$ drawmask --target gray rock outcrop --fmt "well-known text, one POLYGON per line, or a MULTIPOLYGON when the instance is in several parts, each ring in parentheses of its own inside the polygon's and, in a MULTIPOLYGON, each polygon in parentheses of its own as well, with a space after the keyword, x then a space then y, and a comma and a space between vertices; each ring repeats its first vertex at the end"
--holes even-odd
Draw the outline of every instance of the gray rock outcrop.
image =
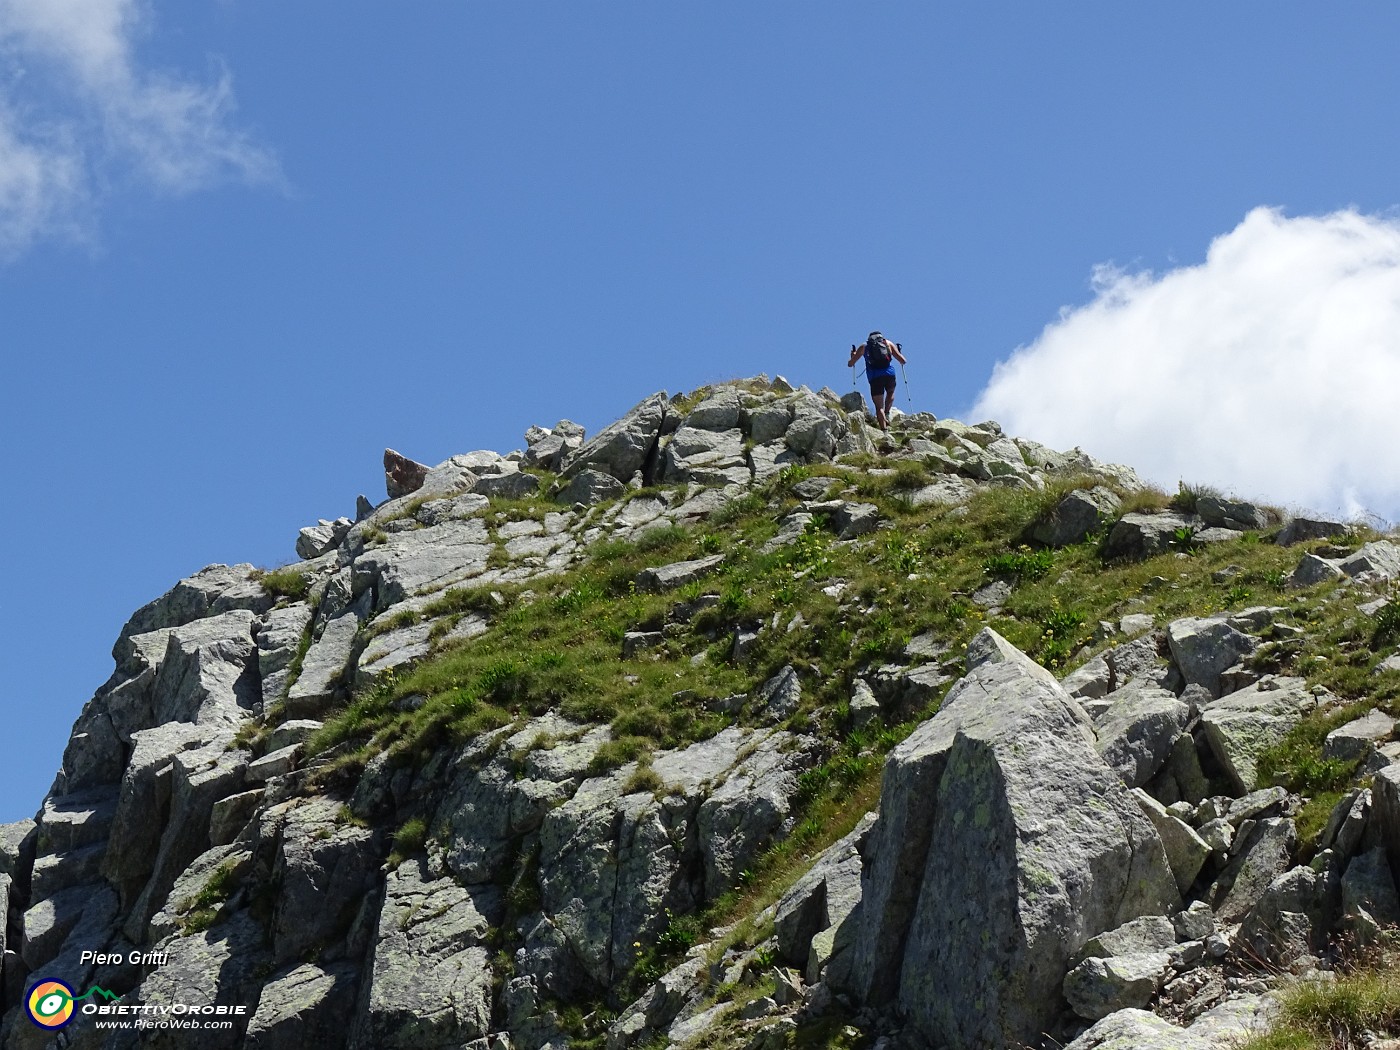
POLYGON ((243 1043, 244 1050, 304 1050, 309 1047, 338 1045, 344 1038, 344 1018, 353 1011, 358 970, 347 961, 325 967, 312 963, 301 964, 274 976, 262 988, 243 1043))
POLYGON ((851 991, 870 1005, 890 1003, 927 1037, 953 1047, 977 1047, 1031 1040, 1050 1025, 1073 954, 1089 936, 1142 914, 1168 912, 1179 898, 1157 834, 1130 794, 1094 749, 1088 722, 1050 674, 986 629, 969 648, 969 673, 949 694, 939 713, 892 752, 886 767, 878 825, 872 835, 850 975, 851 991))
POLYGON ((361 994, 361 1019, 352 1032, 349 1045, 354 1050, 409 1048, 448 1050, 485 1036, 490 1029, 492 990, 489 938, 492 925, 499 922, 503 903, 497 887, 463 888, 449 878, 432 878, 425 860, 405 862, 387 878, 368 969, 361 994))
POLYGON ((354 524, 349 518, 342 517, 333 521, 323 519, 319 520, 317 525, 301 529, 295 545, 297 555, 304 559, 314 559, 338 547, 354 524))
POLYGON ((566 802, 547 813, 540 828, 541 866, 539 882, 544 908, 589 978, 606 987, 637 958, 637 945, 658 936, 665 926, 667 910, 678 915, 693 911, 722 884, 727 873, 741 871, 779 831, 797 786, 796 775, 812 760, 787 733, 771 732, 746 746, 746 733, 731 728, 680 751, 657 754, 649 768, 661 787, 631 788, 638 767, 631 763, 608 776, 586 779, 566 802), (736 778, 746 781, 738 790, 752 793, 759 804, 735 809, 731 803, 740 796, 722 787, 712 793, 706 785, 726 784, 736 778))
POLYGON ((1047 519, 1032 526, 1031 537, 1037 542, 1054 547, 1061 547, 1080 542, 1117 513, 1122 501, 1110 490, 1100 485, 1090 489, 1079 489, 1068 494, 1057 504, 1047 519))
POLYGON ((1257 762, 1264 750, 1282 741, 1289 731, 1317 706, 1316 698, 1301 679, 1269 677, 1205 705, 1201 714, 1202 728, 1213 753, 1241 793, 1253 791, 1258 785, 1257 762))
POLYGON ((1349 531, 1349 526, 1344 522, 1325 519, 1318 519, 1299 516, 1289 520, 1280 531, 1275 542, 1282 546, 1288 546, 1313 540, 1345 537, 1349 531))
POLYGON ((1233 626, 1225 615, 1207 618, 1188 618, 1175 621, 1167 627, 1167 637, 1173 658, 1187 684, 1201 684, 1217 697, 1221 695, 1220 675, 1254 652, 1258 645, 1257 639, 1233 626))
POLYGON ((1126 1008, 1106 1016, 1065 1047, 1065 1050, 1220 1050, 1215 1041, 1207 1041, 1145 1010, 1138 1008, 1126 1008))
POLYGON ((1190 708, 1167 690, 1134 683, 1104 697, 1107 706, 1095 720, 1098 750, 1108 764, 1117 771, 1129 788, 1147 785, 1167 761, 1175 742, 1190 719, 1190 708))
POLYGON ((1172 512, 1148 514, 1134 512, 1123 515, 1110 529, 1105 545, 1105 552, 1109 557, 1131 559, 1145 558, 1171 549, 1177 536, 1195 534, 1201 527, 1201 519, 1172 512))
POLYGON ((585 469, 592 469, 611 476, 621 482, 626 482, 643 470, 652 456, 668 411, 668 402, 665 392, 660 392, 642 401, 622 417, 563 457, 561 470, 566 479, 585 469))
POLYGON ((523 466, 558 472, 566 457, 581 447, 585 434, 584 429, 571 421, 565 418, 549 429, 534 427, 526 433, 527 449, 522 459, 523 466))

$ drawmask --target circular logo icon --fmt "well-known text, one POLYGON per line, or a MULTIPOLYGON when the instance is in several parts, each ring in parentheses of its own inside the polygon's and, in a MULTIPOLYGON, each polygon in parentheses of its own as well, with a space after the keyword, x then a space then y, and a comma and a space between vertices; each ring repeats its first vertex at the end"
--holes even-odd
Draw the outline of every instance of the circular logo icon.
POLYGON ((30 989, 26 1001, 27 1014, 35 1024, 43 1028, 53 1030, 63 1028, 72 1020, 74 1013, 74 993, 71 987, 62 981, 47 979, 39 982, 30 989))

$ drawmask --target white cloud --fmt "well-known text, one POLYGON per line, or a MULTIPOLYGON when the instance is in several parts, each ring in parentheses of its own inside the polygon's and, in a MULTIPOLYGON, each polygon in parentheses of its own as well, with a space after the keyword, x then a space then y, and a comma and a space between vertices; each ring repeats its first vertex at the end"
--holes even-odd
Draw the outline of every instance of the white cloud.
POLYGON ((281 181, 273 154, 230 123, 234 105, 229 74, 221 69, 210 85, 142 67, 135 54, 134 41, 149 28, 150 14, 139 0, 0 0, 0 256, 13 257, 42 237, 87 238, 102 189, 132 177, 165 192, 185 194, 229 180, 250 183, 281 181))
POLYGON ((24 130, 7 110, 0 108, 0 258, 12 258, 41 236, 58 234, 73 239, 81 239, 81 217, 86 196, 82 159, 72 142, 59 132, 47 140, 32 134, 26 139, 24 130))
POLYGON ((1153 275, 1100 266, 1093 275, 1094 300, 1066 310, 1033 341, 997 365, 970 418, 997 418, 1009 432, 1058 447, 1080 446, 1099 458, 1125 462, 1173 492, 1178 480, 1216 485, 1229 491, 1293 507, 1400 518, 1400 221, 1349 210, 1316 217, 1287 217, 1277 209, 1259 208, 1211 244, 1204 263, 1153 275))

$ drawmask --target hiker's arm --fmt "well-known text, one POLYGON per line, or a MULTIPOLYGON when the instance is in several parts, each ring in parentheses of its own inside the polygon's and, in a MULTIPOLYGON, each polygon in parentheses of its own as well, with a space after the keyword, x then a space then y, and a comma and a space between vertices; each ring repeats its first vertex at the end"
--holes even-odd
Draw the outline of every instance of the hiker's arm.
POLYGON ((863 349, 863 346, 853 346, 851 352, 848 362, 848 367, 853 365, 861 354, 863 349))
POLYGON ((895 343, 890 343, 891 350, 894 357, 896 359, 902 364, 906 364, 907 362, 899 347, 895 343))

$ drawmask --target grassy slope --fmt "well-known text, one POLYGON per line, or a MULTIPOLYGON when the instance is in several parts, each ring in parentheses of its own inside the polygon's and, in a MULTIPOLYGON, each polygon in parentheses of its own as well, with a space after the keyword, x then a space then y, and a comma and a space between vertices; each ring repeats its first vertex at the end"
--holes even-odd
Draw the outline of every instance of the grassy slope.
MULTIPOLYGON (((1394 642, 1354 609, 1358 598, 1347 591, 1285 592, 1282 581, 1308 546, 1280 549, 1258 534, 1137 563, 1109 564, 1100 557, 1098 537, 1057 551, 1037 551, 1024 544, 1026 529, 1076 483, 1062 480, 1042 493, 984 487, 966 508, 912 507, 908 490, 930 478, 921 463, 904 462, 891 475, 871 476, 857 465, 789 469, 696 528, 660 527, 633 541, 596 543, 584 564, 527 589, 451 590, 424 614, 445 631, 463 614, 486 610, 492 619, 489 632, 357 697, 312 740, 313 751, 341 745, 343 753, 322 780, 328 789, 351 783, 369 757, 386 749, 394 760, 412 764, 480 732, 554 708, 583 723, 609 723, 617 740, 599 756, 598 770, 711 735, 736 718, 714 713, 706 701, 752 690, 786 662, 803 672, 803 706, 792 722, 829 740, 828 760, 804 777, 798 828, 701 917, 681 917, 637 965, 634 988, 655 977, 708 927, 734 923, 725 943, 758 944, 770 933, 750 919, 781 894, 808 862, 876 803, 882 755, 938 704, 906 713, 904 725, 852 732, 847 706, 852 680, 897 659, 912 636, 931 631, 954 655, 986 623, 1061 674, 1084 652, 1114 643, 1094 640, 1097 625, 1131 612, 1152 614, 1159 627, 1174 618, 1265 604, 1287 607, 1278 636, 1261 650, 1260 663, 1272 670, 1301 673, 1360 705, 1391 708, 1400 690, 1400 673, 1371 671, 1394 642), (792 486, 820 474, 878 507, 894 527, 841 543, 819 523, 796 543, 765 555, 760 550, 784 513, 798 505, 792 486), (642 568, 714 553, 726 555, 720 574, 666 595, 640 594, 632 582, 642 568), (989 618, 969 597, 994 574, 1009 574, 1015 584, 1002 612, 989 618), (619 657, 625 631, 666 630, 665 644, 631 659, 619 657), (743 665, 730 661, 734 626, 765 626, 743 665), (710 593, 719 599, 694 615, 677 615, 677 606, 710 593), (415 694, 427 699, 413 711, 395 702, 415 694), (838 598, 822 591, 834 581, 845 581, 838 598)), ((1313 718, 1265 761, 1277 780, 1318 798, 1305 820, 1315 831, 1352 770, 1321 761, 1321 738, 1337 719, 1313 718)), ((528 502, 500 506, 514 518, 544 513, 528 502)), ((606 1018, 597 1012, 577 1029, 582 1040, 606 1018)), ((1134 506, 1164 504, 1160 494, 1132 494, 1134 506)), ((815 1042, 845 1037, 811 1032, 815 1042)))

